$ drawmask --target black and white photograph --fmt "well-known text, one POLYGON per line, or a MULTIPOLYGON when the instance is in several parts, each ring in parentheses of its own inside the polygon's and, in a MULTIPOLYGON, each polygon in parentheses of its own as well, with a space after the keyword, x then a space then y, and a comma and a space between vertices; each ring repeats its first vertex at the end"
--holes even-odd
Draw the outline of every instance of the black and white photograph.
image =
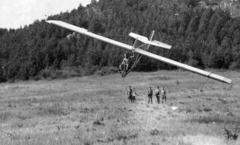
POLYGON ((0 0, 0 145, 240 145, 240 0, 20 0, 0 0))

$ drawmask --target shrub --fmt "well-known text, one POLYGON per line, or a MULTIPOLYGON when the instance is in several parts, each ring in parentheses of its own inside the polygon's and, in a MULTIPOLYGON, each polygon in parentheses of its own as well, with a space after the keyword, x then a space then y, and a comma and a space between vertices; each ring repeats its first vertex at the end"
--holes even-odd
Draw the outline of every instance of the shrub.
POLYGON ((51 72, 50 69, 45 69, 41 71, 40 75, 45 79, 49 78, 51 76, 51 72))
POLYGON ((228 67, 230 68, 228 69, 235 70, 239 68, 239 64, 236 62, 235 62, 231 63, 232 64, 228 67))
POLYGON ((94 72, 96 73, 93 74, 103 76, 113 74, 113 73, 117 73, 118 71, 118 69, 114 67, 104 67, 100 69, 94 72))

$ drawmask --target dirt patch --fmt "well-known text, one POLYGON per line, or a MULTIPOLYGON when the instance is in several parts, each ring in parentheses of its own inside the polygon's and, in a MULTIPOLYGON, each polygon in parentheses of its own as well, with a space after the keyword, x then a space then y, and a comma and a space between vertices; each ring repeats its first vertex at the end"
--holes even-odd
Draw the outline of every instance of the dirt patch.
POLYGON ((223 138, 212 136, 200 135, 192 136, 188 135, 183 137, 183 142, 187 144, 196 145, 226 145, 226 144, 223 138))

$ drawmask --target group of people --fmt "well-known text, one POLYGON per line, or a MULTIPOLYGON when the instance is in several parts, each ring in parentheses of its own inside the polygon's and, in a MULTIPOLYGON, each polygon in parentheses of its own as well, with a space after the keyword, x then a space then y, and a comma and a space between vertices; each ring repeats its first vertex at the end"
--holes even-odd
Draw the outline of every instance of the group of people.
POLYGON ((128 100, 129 98, 129 103, 134 103, 136 99, 136 95, 137 97, 138 95, 135 90, 135 88, 132 89, 130 85, 129 88, 127 92, 128 100))
MULTIPOLYGON (((163 86, 161 90, 160 90, 158 85, 155 92, 156 100, 157 98, 157 103, 160 104, 161 103, 160 99, 162 98, 162 104, 165 102, 166 105, 166 91, 163 86)), ((154 103, 152 101, 153 95, 153 91, 151 87, 150 86, 147 93, 148 99, 148 103, 154 103)))
MULTIPOLYGON (((159 104, 161 103, 160 99, 162 99, 162 105, 165 101, 166 104, 166 91, 163 86, 160 90, 159 86, 158 85, 155 91, 155 95, 157 100, 158 105, 159 104)), ((129 98, 129 103, 134 103, 136 99, 136 98, 138 95, 136 92, 135 88, 132 88, 130 85, 127 92, 128 100, 129 98)), ((148 103, 153 103, 152 99, 153 97, 153 91, 151 87, 151 85, 147 91, 148 103)))

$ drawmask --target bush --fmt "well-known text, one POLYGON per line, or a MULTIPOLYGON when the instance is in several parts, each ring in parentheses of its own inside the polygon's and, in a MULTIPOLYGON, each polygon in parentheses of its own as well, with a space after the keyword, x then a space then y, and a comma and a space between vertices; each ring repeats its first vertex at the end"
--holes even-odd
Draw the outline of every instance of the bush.
POLYGON ((91 75, 95 74, 96 71, 100 69, 100 68, 101 67, 97 66, 90 65, 84 68, 84 69, 86 73, 85 75, 91 75))
POLYGON ((200 62, 194 59, 190 58, 188 62, 188 65, 195 67, 197 67, 199 63, 200 62))
POLYGON ((93 75, 93 74, 102 76, 111 74, 119 72, 118 71, 118 69, 114 67, 104 67, 100 69, 100 67, 98 66, 89 66, 84 68, 80 67, 68 67, 64 68, 61 70, 55 70, 51 68, 47 68, 41 71, 40 75, 37 76, 33 78, 30 78, 35 80, 44 79, 51 79, 49 80, 58 79, 63 79, 75 77, 80 77, 89 75, 93 75))
POLYGON ((73 67, 75 68, 67 67, 61 70, 56 70, 49 68, 51 69, 46 69, 42 70, 41 74, 40 72, 40 77, 46 79, 63 79, 75 77, 79 77, 89 75, 89 73, 87 73, 87 71, 80 67, 81 68, 73 67))
POLYGON ((231 65, 229 67, 229 69, 233 70, 237 70, 239 68, 239 64, 236 62, 235 62, 231 63, 231 65))
POLYGON ((45 69, 41 71, 40 75, 45 79, 49 78, 51 75, 51 70, 49 69, 45 69))
POLYGON ((96 73, 93 74, 103 76, 113 74, 113 73, 117 73, 118 71, 118 69, 114 67, 104 67, 100 69, 94 72, 96 73))

